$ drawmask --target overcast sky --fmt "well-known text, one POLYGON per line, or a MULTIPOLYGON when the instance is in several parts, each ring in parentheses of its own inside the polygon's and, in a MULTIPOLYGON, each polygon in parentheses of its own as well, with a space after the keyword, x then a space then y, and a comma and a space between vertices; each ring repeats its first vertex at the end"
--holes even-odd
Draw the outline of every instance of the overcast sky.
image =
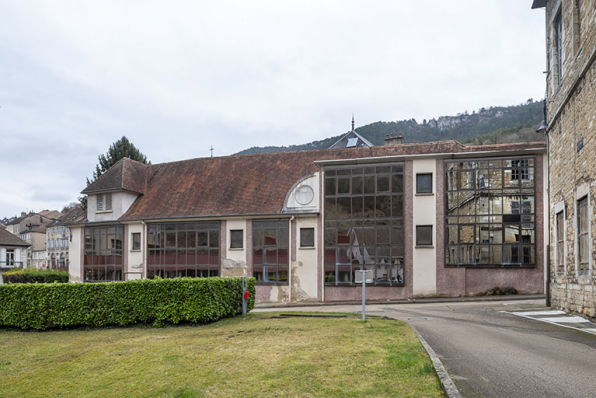
POLYGON ((101 153, 124 134, 154 163, 208 156, 211 144, 219 157, 253 146, 299 144, 347 132, 353 112, 358 126, 378 121, 391 121, 414 118, 420 120, 498 105, 511 105, 545 96, 544 10, 531 10, 531 0, 518 0, 260 1, 0 1, 0 218, 26 210, 59 209, 79 196, 101 153))

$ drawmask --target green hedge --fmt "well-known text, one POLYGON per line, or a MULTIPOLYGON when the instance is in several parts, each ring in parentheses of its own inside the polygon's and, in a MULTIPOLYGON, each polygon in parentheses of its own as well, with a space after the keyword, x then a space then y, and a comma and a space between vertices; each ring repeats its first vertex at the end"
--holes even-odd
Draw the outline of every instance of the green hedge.
POLYGON ((51 283, 56 282, 67 283, 69 280, 69 275, 67 271, 45 270, 41 270, 28 268, 26 269, 20 269, 8 271, 3 274, 4 283, 51 283))
MULTIPOLYGON (((242 313, 242 278, 212 278, 180 278, 101 283, 8 284, 0 286, 0 327, 15 327, 25 329, 39 329, 86 326, 101 327, 111 325, 130 325, 138 323, 153 323, 156 327, 168 323, 190 322, 197 323, 210 322, 242 313)), ((248 305, 248 311, 254 308, 255 290, 255 278, 248 278, 248 284, 251 295, 248 305)))

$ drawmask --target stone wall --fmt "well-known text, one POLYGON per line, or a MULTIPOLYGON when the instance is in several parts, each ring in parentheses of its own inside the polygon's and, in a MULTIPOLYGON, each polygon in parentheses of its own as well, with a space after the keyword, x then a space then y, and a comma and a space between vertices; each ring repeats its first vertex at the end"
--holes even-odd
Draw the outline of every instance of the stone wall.
POLYGON ((594 294, 596 282, 596 249, 593 241, 596 236, 596 216, 594 212, 596 167, 596 65, 594 61, 596 54, 596 5, 594 0, 581 1, 549 1, 547 5, 546 20, 547 44, 549 56, 547 83, 547 113, 549 148, 550 194, 550 253, 551 303, 555 307, 591 318, 596 318, 596 299, 594 294), (577 200, 588 197, 590 263, 588 272, 578 271, 578 251, 577 200), (563 63, 562 68, 563 76, 559 84, 557 77, 556 52, 554 21, 559 11, 562 18, 563 63), (564 211, 564 267, 562 272, 557 272, 557 257, 556 214, 564 211))

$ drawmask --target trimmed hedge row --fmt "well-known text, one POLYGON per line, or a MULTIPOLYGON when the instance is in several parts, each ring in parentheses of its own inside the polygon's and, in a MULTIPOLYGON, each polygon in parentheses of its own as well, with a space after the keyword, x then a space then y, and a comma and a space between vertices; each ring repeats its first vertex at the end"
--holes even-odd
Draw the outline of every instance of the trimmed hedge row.
MULTIPOLYGON (((209 278, 179 278, 129 281, 125 282, 93 283, 17 284, 0 285, 0 326, 44 330, 48 328, 56 328, 86 326, 101 327, 112 325, 127 325, 152 322, 154 326, 161 326, 165 323, 191 322, 196 323, 212 322, 225 317, 230 317, 242 313, 242 278, 229 278, 211 277, 209 278)), ((254 307, 255 293, 255 278, 248 278, 248 289, 251 293, 247 308, 250 312, 254 307)))
POLYGON ((4 283, 51 283, 55 282, 66 283, 69 281, 69 275, 67 271, 48 270, 28 269, 20 269, 8 271, 3 274, 4 283))

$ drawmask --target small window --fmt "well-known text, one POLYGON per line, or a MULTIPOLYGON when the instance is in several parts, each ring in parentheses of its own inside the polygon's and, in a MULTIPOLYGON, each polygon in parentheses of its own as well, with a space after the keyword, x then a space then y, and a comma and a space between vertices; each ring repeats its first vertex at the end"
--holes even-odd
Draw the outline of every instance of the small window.
POLYGON ((106 193, 105 196, 105 210, 109 211, 112 210, 112 193, 106 193))
POLYGON ((315 246, 314 241, 314 228, 301 228, 300 231, 300 247, 313 247, 315 246))
POLYGON ((96 204, 97 202, 97 210, 98 212, 103 211, 111 211, 112 209, 112 193, 107 193, 103 194, 99 194, 95 197, 97 197, 96 204))
POLYGON ((98 196, 97 194, 96 201, 97 206, 97 211, 102 211, 104 210, 103 199, 103 194, 99 194, 98 196))
POLYGON ((554 20, 554 27, 553 25, 554 33, 554 45, 556 65, 555 64, 556 70, 556 83, 558 86, 561 82, 563 75, 563 38, 562 21, 561 12, 560 9, 557 15, 554 20))
POLYGON ((141 234, 139 233, 132 233, 132 250, 135 251, 140 251, 141 249, 141 234))
POLYGON ((587 272, 589 268, 589 257, 591 250, 589 243, 589 225, 588 202, 588 198, 586 197, 578 201, 577 221, 578 229, 578 249, 579 271, 583 273, 587 272))
POLYGON ((556 226, 557 256, 556 254, 557 262, 557 273, 564 273, 564 212, 562 211, 556 214, 556 226))
POLYGON ((433 241, 432 240, 432 226, 416 226, 416 246, 432 246, 433 241))
POLYGON ((433 192, 432 181, 432 174, 417 174, 416 177, 416 193, 431 193, 433 192))
POLYGON ((243 230, 231 230, 230 233, 231 240, 230 244, 230 248, 240 249, 243 248, 243 230))

